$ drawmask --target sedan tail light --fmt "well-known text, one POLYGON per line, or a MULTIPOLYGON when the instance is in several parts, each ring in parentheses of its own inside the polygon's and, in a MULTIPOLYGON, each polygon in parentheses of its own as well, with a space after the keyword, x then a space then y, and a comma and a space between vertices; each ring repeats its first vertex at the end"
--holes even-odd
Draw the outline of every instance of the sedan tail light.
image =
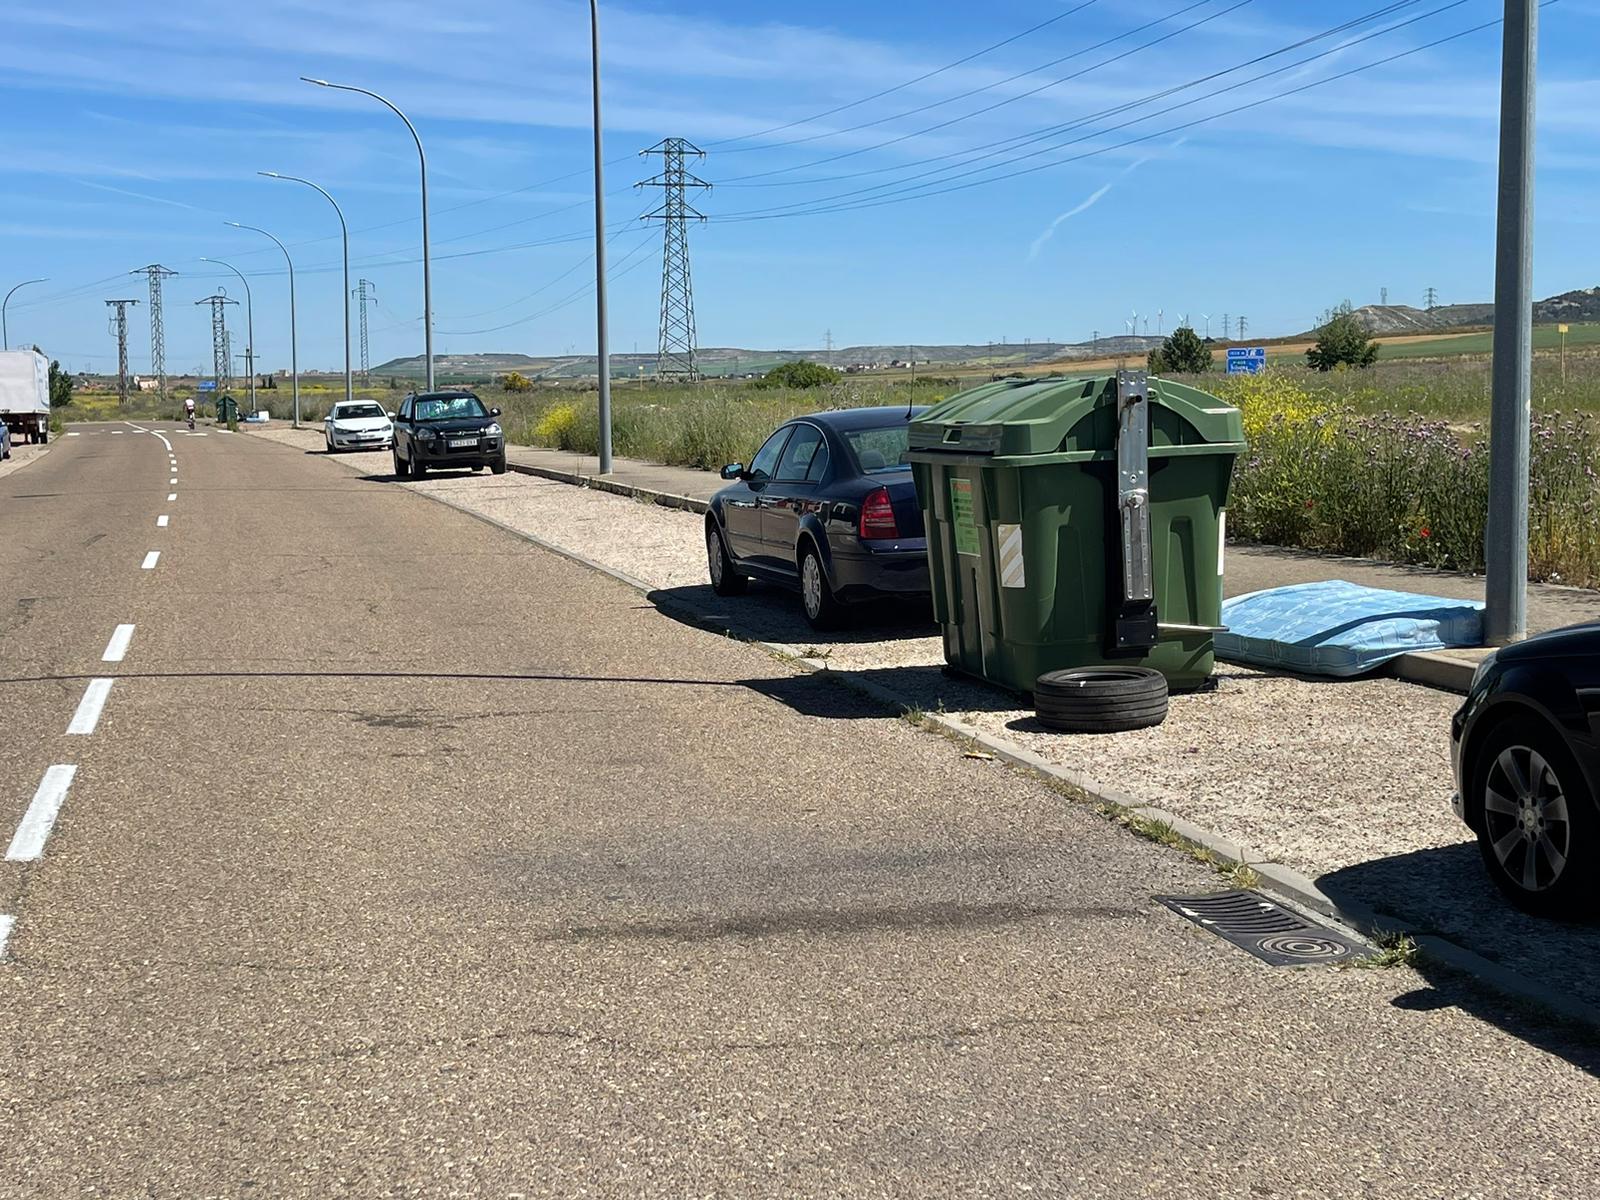
POLYGON ((858 528, 859 536, 863 539, 891 539, 900 537, 889 493, 886 487, 879 487, 867 495, 862 504, 858 528))

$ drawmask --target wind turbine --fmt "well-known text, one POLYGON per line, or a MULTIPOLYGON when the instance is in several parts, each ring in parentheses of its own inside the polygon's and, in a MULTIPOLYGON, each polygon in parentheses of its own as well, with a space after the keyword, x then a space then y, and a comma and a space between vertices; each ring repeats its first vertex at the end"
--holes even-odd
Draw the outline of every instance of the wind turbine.
POLYGON ((1202 318, 1205 323, 1205 335, 1208 340, 1210 338, 1209 327, 1210 314, 1201 314, 1202 318))
POLYGON ((1162 330, 1164 314, 1164 309, 1158 309, 1158 336, 1162 335, 1162 330))

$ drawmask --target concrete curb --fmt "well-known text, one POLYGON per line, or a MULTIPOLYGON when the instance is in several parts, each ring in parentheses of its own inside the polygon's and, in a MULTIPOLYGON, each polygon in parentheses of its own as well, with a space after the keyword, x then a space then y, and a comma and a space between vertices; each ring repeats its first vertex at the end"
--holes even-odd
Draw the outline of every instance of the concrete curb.
MULTIPOLYGON (((1082 773, 1053 764, 1033 752, 943 713, 924 713, 923 722, 981 747, 1001 762, 1077 792, 1089 800, 1110 804, 1168 824, 1178 835, 1224 861, 1250 867, 1260 878, 1262 890, 1370 939, 1394 935, 1410 935, 1422 956, 1473 978, 1505 996, 1535 1004, 1560 1019, 1600 1029, 1600 1008, 1534 981, 1444 937, 1411 926, 1402 918, 1384 917, 1362 907, 1337 902, 1320 890, 1311 879, 1284 865, 1253 858, 1247 848, 1126 793, 1113 789, 1082 773)), ((734 636, 809 673, 827 678, 897 713, 914 709, 913 703, 883 685, 850 672, 831 669, 825 660, 798 656, 787 646, 741 635, 683 601, 655 599, 656 608, 677 613, 696 627, 726 636, 734 636)), ((660 590, 626 573, 465 506, 449 498, 426 492, 415 493, 626 585, 647 597, 660 590)), ((587 487, 585 475, 544 468, 528 468, 520 472, 587 487)), ((614 494, 663 502, 658 494, 601 479, 614 494)), ((687 497, 668 497, 666 508, 703 503, 687 497)))

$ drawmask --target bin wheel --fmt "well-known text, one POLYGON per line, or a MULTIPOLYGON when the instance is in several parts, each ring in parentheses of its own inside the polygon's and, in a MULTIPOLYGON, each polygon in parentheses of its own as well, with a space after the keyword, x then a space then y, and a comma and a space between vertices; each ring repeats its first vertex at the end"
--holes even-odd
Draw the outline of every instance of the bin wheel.
POLYGON ((1168 684, 1161 672, 1145 667, 1095 667, 1048 672, 1038 677, 1033 694, 1038 721, 1048 729, 1067 732, 1094 733, 1122 732, 1161 725, 1168 713, 1168 684))
POLYGON ((801 555, 799 571, 803 612, 811 626, 820 631, 836 630, 844 623, 844 607, 835 597, 815 546, 807 543, 801 555))

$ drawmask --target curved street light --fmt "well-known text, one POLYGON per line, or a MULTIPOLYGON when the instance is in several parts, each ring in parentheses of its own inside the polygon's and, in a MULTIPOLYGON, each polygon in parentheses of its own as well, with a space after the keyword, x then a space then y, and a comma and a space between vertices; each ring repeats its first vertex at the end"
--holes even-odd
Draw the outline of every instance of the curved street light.
MULTIPOLYGON (((428 214, 427 167, 424 149, 416 129, 409 119, 397 106, 381 95, 368 89, 302 76, 303 81, 322 87, 353 92, 373 98, 387 107, 404 122, 414 139, 419 156, 421 187, 421 204, 425 347, 425 367, 426 389, 431 392, 435 384, 433 353, 433 328, 431 304, 431 277, 428 214)), ((348 295, 348 278, 345 289, 348 295)))
POLYGON ((21 288, 29 285, 48 281, 48 276, 35 279, 27 280, 13 286, 6 294, 3 301, 0 301, 0 349, 9 350, 8 331, 5 322, 5 312, 12 294, 21 288))
POLYGON ((300 183, 317 191, 332 205, 340 223, 343 248, 343 279, 345 374, 345 398, 347 403, 353 399, 351 363, 349 254, 348 229, 341 209, 330 193, 317 184, 304 178, 289 176, 270 171, 260 171, 259 175, 270 178, 300 183))
POLYGON ((300 395, 297 356, 297 339, 294 272, 292 260, 287 249, 281 241, 266 230, 232 221, 226 221, 227 226, 259 233, 273 241, 284 254, 288 266, 291 327, 291 358, 293 405, 292 427, 298 429, 300 425, 300 395))
POLYGON ((247 330, 246 359, 249 376, 249 393, 252 415, 256 410, 256 382, 253 353, 253 298, 248 280, 243 273, 230 263, 200 255, 200 261, 207 262, 222 266, 233 272, 240 280, 246 290, 247 330))

